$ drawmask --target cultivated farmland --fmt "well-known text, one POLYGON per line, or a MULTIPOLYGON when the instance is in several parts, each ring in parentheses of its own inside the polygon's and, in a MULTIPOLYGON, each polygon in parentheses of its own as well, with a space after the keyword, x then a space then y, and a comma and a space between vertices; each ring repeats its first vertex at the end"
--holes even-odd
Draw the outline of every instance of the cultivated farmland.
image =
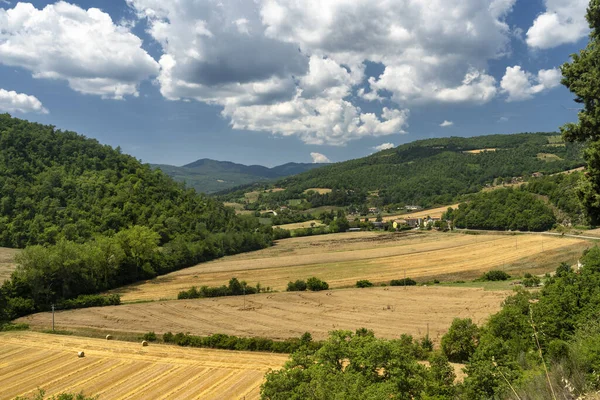
POLYGON ((316 276, 328 282, 332 288, 353 286, 358 279, 367 279, 375 283, 401 278, 405 275, 422 281, 435 278, 442 280, 472 279, 491 269, 502 269, 516 275, 526 272, 539 273, 553 271, 561 261, 573 263, 591 243, 581 239, 561 237, 545 237, 533 234, 523 235, 440 233, 440 232, 421 233, 411 232, 397 234, 368 232, 347 233, 287 239, 280 241, 273 247, 255 252, 236 255, 205 263, 144 282, 113 290, 121 295, 124 302, 147 300, 175 299, 179 291, 186 290, 193 286, 219 286, 227 283, 232 276, 247 281, 251 286, 260 281, 262 287, 270 287, 276 290, 285 290, 288 281, 316 276))
POLYGON ((0 248, 0 284, 5 280, 9 279, 11 274, 14 270, 16 266, 14 262, 14 259, 18 251, 18 250, 14 249, 4 248, 0 248))
MULTIPOLYGON (((486 291, 480 288, 470 288, 427 286, 407 287, 377 287, 361 289, 344 289, 321 292, 289 292, 252 295, 209 299, 167 301, 63 311, 56 314, 57 326, 67 329, 88 329, 101 330, 107 333, 118 331, 148 332, 188 332, 198 335, 222 333, 240 336, 255 336, 279 339, 298 337, 308 330, 315 339, 325 339, 329 331, 340 329, 355 330, 362 327, 373 330, 378 337, 397 338, 403 333, 411 334, 418 338, 426 335, 428 327, 430 336, 436 344, 449 327, 454 317, 469 318, 481 325, 490 314, 499 311, 502 302, 511 291, 486 291)), ((39 328, 47 328, 51 322, 51 313, 40 313, 18 320, 39 328)))
POLYGON ((17 333, 0 333, 0 399, 12 399, 16 396, 30 394, 39 387, 45 389, 48 395, 66 391, 73 392, 83 391, 88 395, 100 395, 100 399, 213 399, 236 398, 255 399, 259 397, 259 388, 266 370, 279 368, 287 359, 287 355, 186 348, 152 344, 145 348, 138 343, 112 341, 35 333, 31 332, 17 333), (84 351, 86 357, 78 358, 77 351, 84 351))
POLYGON ((410 213, 399 214, 395 215, 384 216, 383 219, 384 222, 391 221, 399 219, 412 218, 424 218, 428 217, 437 218, 441 218, 442 214, 446 212, 449 207, 457 208, 459 204, 452 204, 454 205, 445 206, 426 210, 422 210, 410 213))

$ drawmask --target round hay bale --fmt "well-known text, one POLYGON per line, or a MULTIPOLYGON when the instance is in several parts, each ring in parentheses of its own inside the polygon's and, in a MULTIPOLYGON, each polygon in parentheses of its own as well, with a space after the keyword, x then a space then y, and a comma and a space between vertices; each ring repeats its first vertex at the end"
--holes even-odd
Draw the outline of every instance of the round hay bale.
POLYGON ((78 357, 81 358, 85 357, 85 355, 84 351, 79 351, 78 353, 78 357))
POLYGON ((148 346, 148 342, 145 340, 143 341, 142 342, 142 346, 148 346))
POLYGON ((112 340, 113 338, 113 336, 109 334, 106 335, 106 340, 112 340))

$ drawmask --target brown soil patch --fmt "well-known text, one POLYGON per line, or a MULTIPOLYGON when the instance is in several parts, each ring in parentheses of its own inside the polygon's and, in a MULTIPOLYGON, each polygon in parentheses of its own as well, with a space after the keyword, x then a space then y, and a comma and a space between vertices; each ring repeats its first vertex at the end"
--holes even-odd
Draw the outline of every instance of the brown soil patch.
POLYGON ((42 387, 49 396, 68 391, 76 393, 82 391, 87 395, 99 395, 101 399, 212 399, 235 398, 258 399, 263 376, 268 370, 281 367, 287 359, 287 355, 187 348, 167 345, 150 344, 147 348, 138 343, 123 342, 25 332, 0 333, 0 399, 12 399, 17 396, 30 395, 42 387), (77 351, 85 351, 85 357, 77 358, 77 351))
POLYGON ((0 284, 6 280, 10 278, 12 272, 16 269, 16 265, 14 259, 19 250, 17 249, 4 248, 0 248, 0 284))

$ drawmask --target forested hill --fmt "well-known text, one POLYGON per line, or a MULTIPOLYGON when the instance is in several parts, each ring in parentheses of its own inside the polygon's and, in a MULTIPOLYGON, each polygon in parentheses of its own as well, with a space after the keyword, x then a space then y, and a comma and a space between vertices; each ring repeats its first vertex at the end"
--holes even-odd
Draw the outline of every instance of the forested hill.
POLYGON ((272 180, 293 175, 320 167, 327 164, 293 163, 289 163, 271 168, 259 165, 251 165, 249 166, 226 161, 219 161, 208 159, 201 159, 194 162, 178 167, 170 165, 158 164, 151 164, 152 168, 158 168, 176 180, 181 182, 185 182, 188 186, 193 188, 199 193, 212 193, 232 188, 237 186, 272 180))
MULTIPOLYGON (((277 181, 273 185, 287 190, 261 195, 264 203, 280 203, 292 198, 303 198, 314 206, 325 205, 349 205, 366 201, 367 197, 376 193, 377 201, 370 201, 379 205, 396 204, 416 204, 424 207, 436 204, 448 204, 462 194, 476 192, 498 180, 510 180, 515 177, 528 177, 537 172, 549 174, 585 165, 581 154, 582 146, 563 142, 557 133, 521 133, 508 135, 494 135, 465 138, 456 137, 420 140, 362 158, 330 165, 277 181), (303 193, 307 188, 324 188, 335 189, 332 193, 320 195, 316 193, 303 193)), ((240 198, 244 191, 258 190, 257 186, 222 194, 221 198, 233 201, 240 198)))
POLYGON ((82 243, 99 234, 110 235, 134 225, 146 226, 160 235, 161 245, 181 236, 194 240, 206 238, 210 234, 221 232, 254 232, 256 228, 253 221, 236 217, 233 211, 214 200, 185 188, 161 172, 141 163, 133 157, 121 153, 119 148, 115 149, 72 132, 62 132, 51 127, 14 118, 7 114, 0 114, 0 247, 23 247, 34 244, 54 244, 62 238, 82 243))

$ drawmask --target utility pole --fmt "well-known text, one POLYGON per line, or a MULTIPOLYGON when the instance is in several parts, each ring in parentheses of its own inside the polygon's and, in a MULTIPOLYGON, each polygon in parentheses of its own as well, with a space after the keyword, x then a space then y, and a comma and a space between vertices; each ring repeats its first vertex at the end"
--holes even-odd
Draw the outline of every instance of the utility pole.
POLYGON ((52 311, 52 330, 54 333, 55 329, 55 317, 54 319, 55 305, 53 304, 51 305, 52 311))

